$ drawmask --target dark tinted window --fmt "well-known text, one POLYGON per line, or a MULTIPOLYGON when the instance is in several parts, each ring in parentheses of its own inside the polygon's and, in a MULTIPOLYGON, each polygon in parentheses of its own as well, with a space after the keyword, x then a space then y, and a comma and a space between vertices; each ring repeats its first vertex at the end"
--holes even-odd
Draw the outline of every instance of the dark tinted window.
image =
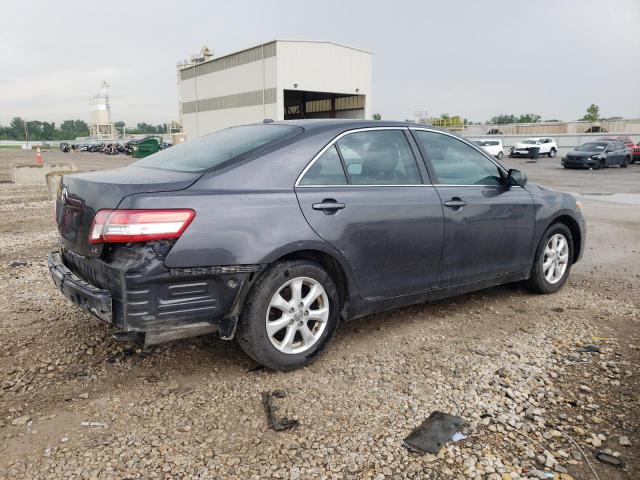
POLYGON ((132 164, 141 167, 192 172, 198 172, 210 169, 223 167, 232 164, 235 158, 263 146, 277 142, 293 136, 301 132, 302 128, 286 125, 248 125, 225 129, 197 139, 191 140, 184 143, 159 152, 132 164))
POLYGON ((437 183, 451 185, 501 185, 501 178, 499 170, 495 163, 469 145, 451 136, 435 132, 415 131, 416 137, 426 152, 427 159, 431 162, 437 176, 437 183))
POLYGON ((319 157, 308 170, 300 181, 298 185, 343 185, 348 183, 339 157, 335 146, 332 146, 319 157))
POLYGON ((604 142, 590 142, 585 144, 584 144, 575 149, 577 150, 575 151, 604 151, 606 148, 608 144, 604 142))
POLYGON ((354 133, 346 135, 337 142, 345 164, 350 183, 358 185, 387 185, 418 184, 422 183, 415 159, 404 134, 402 130, 375 130, 354 133))

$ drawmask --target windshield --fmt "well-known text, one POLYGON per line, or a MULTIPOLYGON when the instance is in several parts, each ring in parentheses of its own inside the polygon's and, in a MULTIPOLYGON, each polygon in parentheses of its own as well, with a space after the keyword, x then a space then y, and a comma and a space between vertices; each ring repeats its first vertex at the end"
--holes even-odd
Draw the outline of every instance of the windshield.
POLYGON ((295 136, 303 130, 302 128, 288 125, 277 125, 261 124, 259 125, 249 125, 229 128, 186 142, 151 155, 132 164, 132 166, 189 172, 200 172, 215 168, 221 168, 233 163, 233 159, 260 147, 295 136))
POLYGON ((607 143, 599 142, 592 142, 581 145, 577 149, 576 147, 576 151, 587 151, 592 152, 590 151, 596 152, 603 151, 607 147, 607 143))
POLYGON ((537 140, 535 139, 526 139, 528 140, 524 140, 520 143, 525 144, 536 144, 537 140))

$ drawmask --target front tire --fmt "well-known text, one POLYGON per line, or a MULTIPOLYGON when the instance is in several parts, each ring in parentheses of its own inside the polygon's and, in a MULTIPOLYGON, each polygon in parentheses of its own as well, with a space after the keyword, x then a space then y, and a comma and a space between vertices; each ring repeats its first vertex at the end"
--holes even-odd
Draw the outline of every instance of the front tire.
POLYGON ((525 287, 535 293, 548 294, 557 292, 563 287, 569 277, 574 251, 573 238, 570 230, 565 224, 555 223, 550 226, 543 235, 537 250, 530 278, 524 282, 525 287))
POLYGON ((335 332, 339 319, 339 296, 334 281, 327 271, 315 262, 305 260, 282 261, 273 265, 258 279, 246 301, 238 326, 237 341, 246 354, 261 364, 273 370, 290 371, 304 366, 313 361, 320 354, 335 332))
POLYGON ((500 152, 498 152, 497 157, 500 161, 503 157, 503 153, 501 150, 500 152))

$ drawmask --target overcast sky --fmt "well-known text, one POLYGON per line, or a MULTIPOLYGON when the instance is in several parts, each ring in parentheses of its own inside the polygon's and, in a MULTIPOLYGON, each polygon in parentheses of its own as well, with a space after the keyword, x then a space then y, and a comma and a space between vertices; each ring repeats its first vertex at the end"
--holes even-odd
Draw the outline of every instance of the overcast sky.
POLYGON ((349 0, 243 1, 107 1, 74 0, 40 1, 3 1, 0 20, 0 124, 6 125, 13 116, 51 121, 73 118, 88 120, 89 99, 104 79, 110 84, 113 121, 162 123, 177 118, 176 63, 207 45, 220 55, 278 38, 287 39, 328 40, 367 49, 374 53, 373 112, 380 112, 385 119, 411 119, 415 110, 425 110, 434 117, 444 112, 482 122, 499 113, 539 113, 543 118, 578 119, 592 102, 600 105, 602 115, 640 118, 640 0, 588 0, 518 1, 506 0, 428 1, 353 1, 349 0))

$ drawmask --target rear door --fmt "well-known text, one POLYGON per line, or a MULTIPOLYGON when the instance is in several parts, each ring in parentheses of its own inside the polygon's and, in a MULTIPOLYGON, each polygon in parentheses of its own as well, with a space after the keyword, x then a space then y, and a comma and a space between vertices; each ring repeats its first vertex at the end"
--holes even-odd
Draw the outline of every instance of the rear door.
POLYGON ((534 212, 533 199, 527 190, 518 186, 506 186, 502 182, 507 173, 492 160, 468 143, 446 133, 411 128, 427 162, 430 175, 443 202, 445 225, 445 243, 438 286, 448 286, 476 281, 526 269, 530 265, 534 232, 534 212))
POLYGON ((627 148, 625 144, 621 142, 618 142, 617 145, 618 160, 618 164, 622 165, 628 152, 627 148))
POLYGON ((426 169, 416 161, 417 149, 405 127, 381 127, 346 132, 324 148, 300 176, 295 189, 303 214, 316 233, 339 251, 349 263, 360 295, 368 299, 392 297, 430 289, 435 286, 444 239, 443 211, 438 193, 427 179, 426 169))

